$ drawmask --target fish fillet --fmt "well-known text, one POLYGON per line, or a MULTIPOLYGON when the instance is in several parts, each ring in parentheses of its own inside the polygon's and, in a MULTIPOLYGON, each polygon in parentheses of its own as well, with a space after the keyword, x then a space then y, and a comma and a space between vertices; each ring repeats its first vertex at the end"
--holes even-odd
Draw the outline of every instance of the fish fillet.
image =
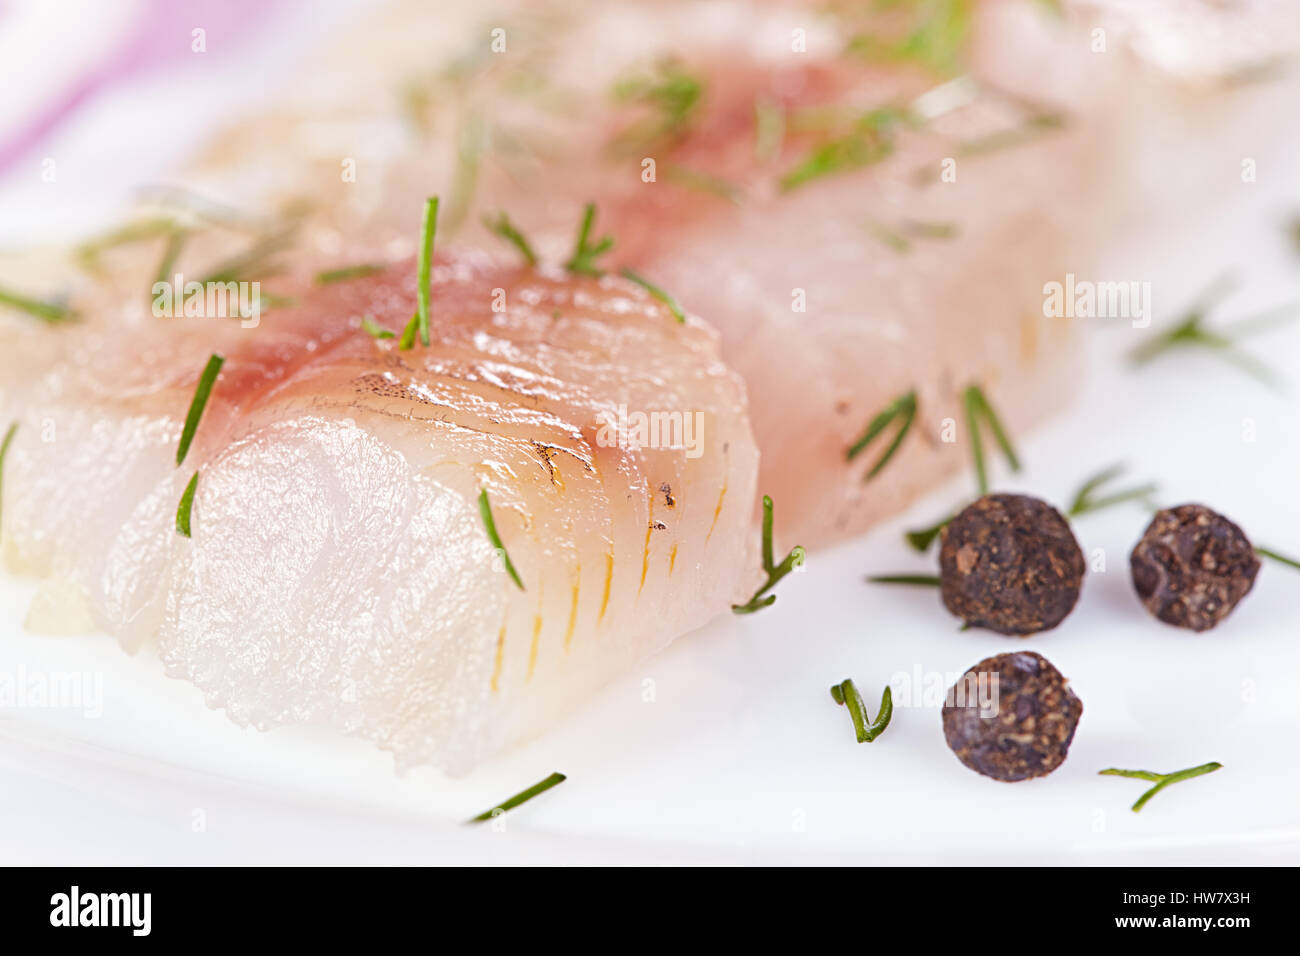
POLYGON ((5 465, 4 550, 10 569, 48 577, 65 615, 75 594, 82 615, 132 648, 155 638, 168 674, 195 682, 208 702, 242 724, 308 723, 360 735, 395 753, 400 764, 430 763, 457 772, 539 728, 609 676, 717 615, 753 585, 746 555, 757 460, 740 381, 717 359, 715 334, 696 319, 683 323, 633 283, 493 265, 483 257, 450 256, 435 262, 432 286, 432 344, 404 351, 359 329, 363 315, 399 334, 416 305, 416 265, 407 261, 380 275, 305 291, 298 308, 268 313, 255 330, 228 319, 155 319, 126 335, 88 326, 41 330, 62 344, 63 360, 5 405, 20 425, 5 465), (174 462, 183 420, 210 351, 227 359, 183 467, 174 462), (615 424, 637 413, 681 409, 696 415, 692 430, 620 431, 615 424), (200 475, 189 540, 175 532, 176 504, 193 472, 200 475), (478 501, 484 489, 504 548, 524 587, 517 587, 486 532, 478 501))
MULTIPOLYGON (((1065 56, 1045 65, 1037 83, 1005 89, 970 78, 950 84, 913 62, 877 62, 845 52, 857 21, 802 4, 562 4, 545 17, 517 4, 495 4, 467 22, 440 6, 398 4, 392 14, 358 30, 319 84, 333 92, 301 113, 287 106, 227 133, 196 168, 213 185, 245 181, 249 167, 289 194, 309 178, 333 234, 380 250, 413 234, 413 196, 439 191, 448 204, 447 240, 513 255, 479 221, 505 211, 547 262, 566 261, 586 202, 597 206, 596 230, 617 240, 603 266, 632 268, 720 329, 724 359, 746 379, 762 461, 760 487, 776 499, 782 542, 821 545, 860 532, 970 462, 960 395, 968 384, 982 386, 1014 434, 1042 421, 1066 401, 1078 374, 1076 341, 1068 320, 1043 316, 1043 283, 1087 268, 1103 152, 1097 112, 1086 108, 1087 86, 1065 56), (916 425, 894 461, 871 482, 863 480, 882 443, 851 463, 845 452, 880 410, 912 389, 920 396, 916 425), (365 50, 382 41, 390 53, 355 91, 334 83, 365 50), (846 144, 838 166, 790 188, 787 177, 836 142, 846 144), (864 118, 884 109, 907 114, 878 142, 852 142, 864 118), (359 180, 340 182, 339 156, 357 156, 359 180), (508 47, 496 56, 486 24, 500 25, 508 47), (272 149, 272 129, 302 148, 272 149), (437 22, 439 55, 423 48, 437 22)), ((985 54, 989 60, 1032 55, 1037 48, 1022 45, 985 54)))

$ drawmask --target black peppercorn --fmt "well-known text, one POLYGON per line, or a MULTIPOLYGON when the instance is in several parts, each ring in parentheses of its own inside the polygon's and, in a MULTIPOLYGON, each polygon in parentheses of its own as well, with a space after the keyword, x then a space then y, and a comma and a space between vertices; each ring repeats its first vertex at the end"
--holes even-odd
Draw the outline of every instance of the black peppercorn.
POLYGON ((944 733, 949 747, 963 764, 980 774, 1008 783, 1052 773, 1065 759, 1084 706, 1061 673, 1047 660, 1035 652, 1010 652, 985 659, 966 672, 948 694, 942 714, 944 733))
POLYGON ((1198 631, 1209 630, 1227 616, 1252 587, 1260 563, 1251 544, 1239 527, 1227 518, 1200 504, 1185 504, 1157 512, 1129 557, 1133 584, 1142 603, 1160 621, 1198 631))
POLYGON ((978 499, 953 518, 941 531, 940 576, 942 599, 948 610, 971 626, 983 627, 1008 635, 1025 635, 1055 627, 1070 613, 1078 599, 1085 566, 1083 555, 1064 517, 1048 503, 1026 495, 993 494, 978 499))

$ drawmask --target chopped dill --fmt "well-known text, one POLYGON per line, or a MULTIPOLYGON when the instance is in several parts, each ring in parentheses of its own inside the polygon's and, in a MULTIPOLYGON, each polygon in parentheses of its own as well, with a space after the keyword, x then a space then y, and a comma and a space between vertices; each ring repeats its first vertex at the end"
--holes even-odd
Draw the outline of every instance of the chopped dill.
POLYGON ((1065 113, 1044 110, 1032 113, 1021 125, 962 142, 957 145, 957 155, 968 157, 981 155, 1020 145, 1034 140, 1044 134, 1056 131, 1064 127, 1067 119, 1065 113))
POLYGON ((530 244, 526 238, 513 224, 505 212, 500 212, 494 217, 484 214, 482 221, 485 228, 509 242, 519 251, 529 266, 536 266, 538 260, 530 244))
POLYGON ((593 243, 589 239, 596 211, 595 204, 588 202, 584 208, 584 212, 575 245, 575 250, 572 256, 565 264, 565 268, 572 273, 594 277, 604 276, 604 271, 595 265, 596 258, 608 252, 614 245, 614 238, 607 235, 593 243))
POLYGON ((950 515, 930 527, 906 532, 905 537, 906 542, 916 551, 922 553, 928 550, 935 539, 939 536, 943 529, 952 519, 956 515, 950 515))
POLYGON ((900 253, 910 252, 913 239, 944 240, 955 238, 958 232, 956 224, 949 222, 930 222, 908 219, 895 229, 873 220, 868 221, 867 228, 872 235, 886 245, 900 253))
POLYGON ((658 286, 645 279, 629 268, 624 268, 620 271, 622 276, 642 287, 654 298, 664 304, 679 323, 686 323, 686 315, 674 297, 658 286))
POLYGON ((853 170, 878 163, 892 154, 895 148, 894 137, 895 129, 910 117, 907 111, 892 105, 872 110, 861 117, 850 132, 817 145, 805 159, 781 177, 779 184, 782 191, 789 191, 809 182, 826 176, 853 170))
POLYGON ((905 34, 899 39, 885 39, 869 34, 857 34, 849 41, 845 52, 876 62, 910 62, 936 73, 950 75, 961 70, 963 54, 970 34, 973 15, 974 0, 928 0, 928 2, 913 4, 915 14, 905 34))
POLYGON ((482 488, 479 498, 479 505, 480 515, 490 541, 497 553, 501 556, 505 570, 516 585, 521 591, 525 590, 523 583, 501 539, 496 527, 489 499, 487 490, 482 488))
POLYGON ((1112 775, 1140 779, 1156 784, 1145 792, 1131 807, 1133 812, 1139 812, 1148 801, 1167 786, 1222 769, 1222 764, 1214 761, 1205 764, 1179 771, 1166 774, 1142 770, 1126 770, 1112 768, 1100 771, 1098 775, 1112 775))
POLYGON ((471 819, 467 823, 475 823, 484 822, 511 810, 544 792, 565 781, 567 777, 557 771, 533 786, 513 796, 499 804, 471 819))
POLYGON ((736 205, 740 205, 744 197, 743 190, 734 184, 713 175, 678 165, 669 165, 664 170, 664 180, 708 194, 736 205))
POLYGON ((941 582, 939 577, 932 575, 910 574, 893 574, 868 576, 867 581, 871 583, 903 585, 929 587, 939 587, 941 582))
POLYGON ((1151 505, 1151 496, 1159 489, 1155 483, 1148 483, 1098 497, 1094 494, 1104 485, 1108 484, 1124 472, 1125 468, 1122 464, 1116 464, 1104 469, 1084 481, 1074 496, 1067 512, 1068 516, 1074 517, 1129 501, 1139 501, 1151 505))
POLYGON ((980 496, 986 495, 989 490, 982 440, 979 423, 981 418, 989 428, 1013 471, 1020 471, 1019 460, 996 414, 979 386, 971 385, 964 391, 963 400, 970 435, 974 467, 980 496))
POLYGON ((802 546, 795 546, 779 564, 775 563, 773 548, 773 503, 770 496, 764 495, 762 503, 763 507, 762 532, 762 558, 763 568, 768 578, 745 605, 732 605, 733 612, 739 614, 754 613, 775 603, 776 595, 767 593, 795 568, 802 566, 806 558, 806 552, 802 546))
POLYGON ((155 272, 154 283, 165 283, 171 278, 173 270, 182 251, 190 236, 189 232, 181 229, 174 229, 167 234, 167 238, 159 264, 155 272))
POLYGON ((1271 549, 1260 546, 1256 546, 1254 550, 1261 557, 1277 562, 1295 569, 1300 570, 1300 561, 1286 556, 1271 549))
POLYGON ((421 343, 427 347, 430 343, 430 288, 433 250, 435 241, 439 199, 436 195, 426 199, 422 227, 418 269, 417 306, 400 340, 399 349, 406 350, 413 348, 417 334, 421 343))
POLYGON ((318 272, 315 277, 315 283, 319 285, 331 284, 374 275, 384 271, 385 266, 372 263, 364 263, 318 272))
POLYGON ((393 332, 377 324, 370 315, 366 315, 361 320, 361 328, 376 340, 391 339, 396 336, 393 332))
POLYGON ((66 303, 59 301, 42 301, 0 288, 0 304, 25 313, 46 323, 53 325, 75 318, 75 314, 66 303))
POLYGON ((847 679, 839 684, 832 685, 830 692, 835 703, 848 707, 858 743, 872 742, 880 736, 888 726, 891 720, 893 711, 892 690, 888 684, 884 689, 876 720, 871 722, 867 713, 865 703, 852 679, 847 679))
POLYGON ((176 518, 176 530, 182 537, 191 538, 191 513, 200 473, 196 471, 188 483, 179 502, 176 518))
POLYGON ((411 317, 404 329, 403 333, 399 340, 398 348, 403 351, 412 349, 416 340, 419 327, 418 310, 413 312, 411 317))
POLYGON ((176 456, 176 464, 179 468, 187 454, 217 378, 224 363, 224 357, 214 353, 210 357, 200 377, 186 417, 176 456))
POLYGON ((1203 293, 1182 320, 1170 328, 1153 335, 1130 352, 1130 361, 1140 366, 1170 352, 1190 348, 1198 348, 1219 356, 1266 385, 1277 386, 1277 374, 1273 369, 1237 347, 1237 342, 1248 335, 1267 330, 1295 318, 1299 303, 1290 303, 1238 320, 1216 330, 1206 328, 1205 323, 1214 304, 1231 290, 1227 277, 1221 277, 1203 293))
POLYGON ((697 116, 703 99, 704 85, 700 79, 687 72, 679 61, 666 59, 659 62, 651 73, 627 77, 616 83, 613 92, 616 100, 648 107, 650 114, 617 136, 612 145, 619 151, 644 148, 660 142, 676 140, 687 132, 697 116))
POLYGON ((475 112, 466 119, 459 130, 456 139, 456 160, 449 200, 444 223, 445 230, 449 233, 455 233, 463 223, 471 207, 477 188, 483 156, 489 146, 489 131, 482 117, 475 112))
POLYGON ((864 482, 871 480, 884 468, 898 450, 912 425, 917 412, 917 392, 912 389, 892 401, 870 421, 863 434, 846 452, 846 460, 850 462, 863 451, 898 418, 899 424, 895 435, 880 457, 864 476, 864 482))
POLYGON ((99 258, 102 252, 120 246, 172 235, 180 229, 175 218, 167 216, 139 220, 128 223, 80 244, 74 250, 74 256, 79 266, 86 271, 93 272, 97 271, 99 266, 99 258))
POLYGON ((910 241, 898 231, 875 221, 868 221, 867 226, 868 231, 876 238, 895 251, 901 253, 909 252, 911 247, 910 241))

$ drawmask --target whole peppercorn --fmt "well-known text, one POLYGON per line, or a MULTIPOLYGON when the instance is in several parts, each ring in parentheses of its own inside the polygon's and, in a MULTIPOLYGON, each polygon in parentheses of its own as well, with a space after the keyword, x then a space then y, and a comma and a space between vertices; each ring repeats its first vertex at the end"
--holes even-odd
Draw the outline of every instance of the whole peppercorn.
POLYGON ((1070 613, 1078 599, 1085 566, 1083 555, 1064 517, 1048 503, 1026 495, 993 494, 978 499, 953 518, 941 531, 940 566, 941 593, 945 608, 971 626, 983 627, 1008 635, 1025 635, 1055 627, 1070 613))
POLYGON ((1133 584, 1142 603, 1160 621, 1198 631, 1209 630, 1226 617, 1251 589, 1260 564, 1250 541, 1235 523, 1203 505, 1185 504, 1158 512, 1129 556, 1133 584))
POLYGON ((945 739, 957 758, 970 769, 997 780, 1013 782, 1049 774, 1065 760, 1084 706, 1069 687, 1068 682, 1050 662, 1035 652, 1010 652, 987 658, 968 670, 949 692, 942 714, 945 739))

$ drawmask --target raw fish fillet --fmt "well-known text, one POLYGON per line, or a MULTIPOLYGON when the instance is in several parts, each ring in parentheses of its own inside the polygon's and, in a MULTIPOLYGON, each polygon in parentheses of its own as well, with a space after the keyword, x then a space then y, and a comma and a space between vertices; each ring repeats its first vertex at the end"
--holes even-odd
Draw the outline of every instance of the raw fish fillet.
MULTIPOLYGON (((300 112, 282 108, 225 135, 198 169, 213 184, 247 181, 241 170, 256 168, 267 187, 296 195, 309 180, 335 235, 381 247, 412 234, 412 196, 434 190, 448 203, 447 239, 513 256, 479 221, 504 211, 549 263, 566 261, 586 201, 598 206, 596 230, 617 240, 606 266, 634 268, 721 331, 724 359, 746 379, 761 457, 760 490, 776 499, 781 543, 818 545, 859 533, 971 461, 959 395, 968 384, 982 385, 1014 435, 1043 420, 1065 402, 1078 372, 1070 320, 1043 316, 1043 284, 1087 269, 1103 139, 1079 61, 1090 53, 1034 59, 1043 69, 1011 89, 982 82, 976 73, 954 83, 913 61, 879 62, 845 51, 863 25, 851 16, 799 4, 707 3, 560 4, 548 17, 516 4, 500 4, 460 19, 444 5, 403 4, 350 36, 350 47, 309 86, 331 91, 300 112), (874 481, 863 481, 884 442, 850 463, 845 452, 879 411, 911 389, 920 396, 917 422, 897 457, 874 481), (905 113, 879 140, 845 147, 850 161, 790 188, 784 181, 820 149, 851 136, 865 117, 879 110, 905 113), (388 53, 355 90, 338 81, 354 57, 382 42, 388 53), (358 157, 358 182, 340 183, 338 156, 358 157), (505 30, 506 51, 494 55, 487 23, 505 30), (304 145, 298 150, 273 149, 272 129, 304 145), (944 160, 955 159, 956 181, 942 180, 944 160), (763 131, 766 115, 783 131, 763 131)), ((988 61, 1031 59, 1051 48, 1031 36, 987 54, 988 61)))
POLYGON ((40 330, 64 353, 53 370, 6 399, 3 414, 20 422, 4 474, 3 548, 10 569, 49 577, 52 601, 73 623, 86 620, 134 647, 155 638, 168 674, 195 682, 209 703, 243 725, 315 724, 359 735, 395 752, 400 765, 430 763, 458 773, 499 748, 536 732, 610 676, 748 597, 755 568, 746 558, 757 463, 741 383, 717 358, 716 335, 696 319, 681 325, 664 305, 630 282, 492 265, 484 256, 438 257, 433 272, 431 346, 404 351, 359 329, 363 315, 399 334, 415 307, 416 266, 408 260, 379 275, 303 291, 299 307, 268 312, 254 330, 227 318, 154 319, 125 334, 89 324, 40 330), (227 358, 183 468, 176 465, 177 441, 201 369, 212 351, 227 358), (189 540, 177 534, 174 520, 183 488, 195 470, 200 474, 189 540), (497 530, 524 588, 517 588, 490 540, 478 506, 486 489, 497 530), (655 411, 670 415, 659 432, 636 432, 636 415, 655 411))

